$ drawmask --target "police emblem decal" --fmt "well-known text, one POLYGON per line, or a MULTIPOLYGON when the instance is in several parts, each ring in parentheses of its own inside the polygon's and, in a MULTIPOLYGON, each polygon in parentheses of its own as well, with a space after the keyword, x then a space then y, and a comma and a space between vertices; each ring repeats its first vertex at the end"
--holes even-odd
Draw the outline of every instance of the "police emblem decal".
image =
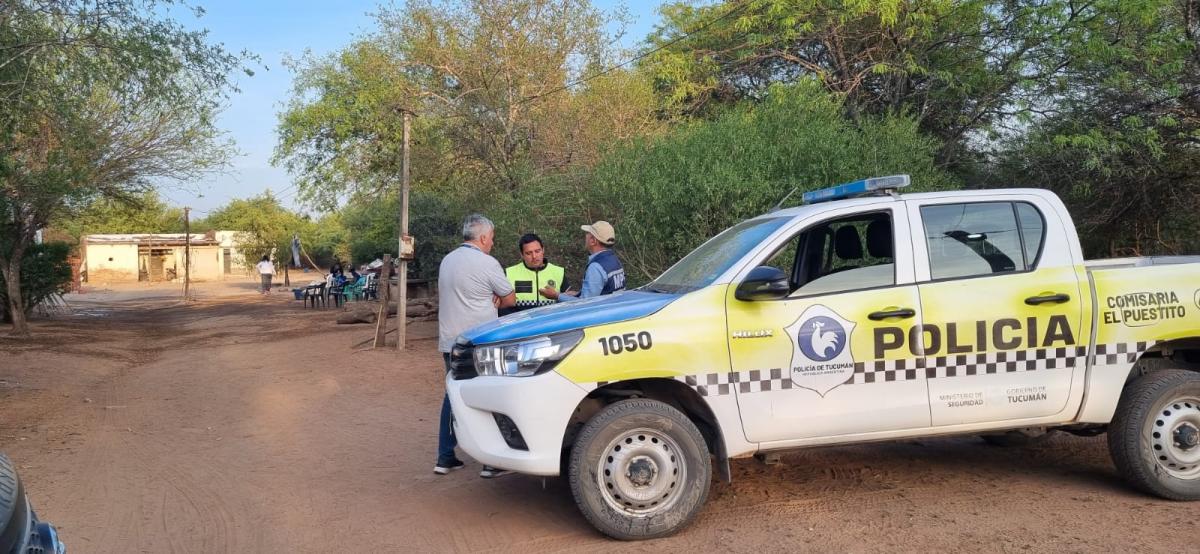
POLYGON ((851 379, 854 372, 854 360, 849 344, 855 324, 822 305, 813 305, 806 309, 796 321, 785 329, 793 342, 793 351, 789 367, 793 384, 801 388, 812 390, 822 397, 830 391, 851 379))

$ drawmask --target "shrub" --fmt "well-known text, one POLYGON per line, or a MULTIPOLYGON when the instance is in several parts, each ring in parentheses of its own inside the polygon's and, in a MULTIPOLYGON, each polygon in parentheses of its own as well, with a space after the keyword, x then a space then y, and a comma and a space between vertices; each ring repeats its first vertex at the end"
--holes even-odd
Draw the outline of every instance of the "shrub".
MULTIPOLYGON (((72 272, 68 260, 71 245, 61 242, 53 242, 31 245, 26 251, 21 262, 21 288, 26 314, 32 313, 35 308, 53 298, 69 291, 72 277, 72 272)), ((11 316, 8 312, 8 302, 5 278, 0 273, 0 314, 5 322, 11 321, 11 316)))
POLYGON ((624 262, 631 286, 649 281, 707 239, 739 221, 763 213, 796 188, 787 205, 798 205, 801 193, 866 177, 905 173, 912 176, 912 190, 924 191, 954 188, 958 183, 934 163, 939 141, 920 133, 915 119, 897 116, 863 117, 855 121, 846 118, 841 100, 811 80, 788 86, 773 86, 762 102, 746 102, 712 120, 686 123, 661 136, 638 140, 618 146, 592 172, 531 180, 507 197, 468 200, 464 203, 495 218, 498 226, 496 256, 504 263, 516 263, 516 239, 522 232, 537 232, 546 242, 551 258, 568 267, 569 275, 581 277, 585 258, 579 226, 602 218, 614 224, 618 238, 617 252, 624 262))

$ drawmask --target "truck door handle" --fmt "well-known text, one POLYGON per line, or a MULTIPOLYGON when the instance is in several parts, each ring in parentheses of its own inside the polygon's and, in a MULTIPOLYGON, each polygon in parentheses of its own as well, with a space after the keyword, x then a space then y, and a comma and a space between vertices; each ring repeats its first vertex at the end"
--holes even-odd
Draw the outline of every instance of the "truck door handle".
POLYGON ((869 320, 877 321, 892 318, 897 318, 906 319, 915 316, 915 312, 913 309, 905 308, 898 308, 896 309, 889 309, 873 312, 868 315, 869 320))
POLYGON ((1030 297, 1025 299, 1025 304, 1033 306, 1048 303, 1062 303, 1070 301, 1070 295, 1063 293, 1057 293, 1055 294, 1046 294, 1030 297))

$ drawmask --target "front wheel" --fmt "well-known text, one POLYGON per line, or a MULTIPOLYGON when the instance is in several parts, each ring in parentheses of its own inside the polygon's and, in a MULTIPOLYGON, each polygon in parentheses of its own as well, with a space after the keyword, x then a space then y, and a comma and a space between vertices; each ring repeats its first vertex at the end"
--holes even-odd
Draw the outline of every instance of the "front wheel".
POLYGON ((711 478, 711 463, 706 444, 698 429, 683 413, 665 403, 647 399, 632 399, 616 402, 601 411, 584 426, 572 448, 569 465, 569 481, 574 498, 583 515, 601 532, 616 539, 629 540, 656 538, 672 534, 689 524, 706 500, 711 478))
POLYGON ((1122 475, 1137 487, 1149 493, 1172 500, 1200 500, 1200 374, 1182 370, 1162 370, 1148 373, 1129 384, 1121 396, 1109 432, 1109 448, 1114 463, 1122 475))

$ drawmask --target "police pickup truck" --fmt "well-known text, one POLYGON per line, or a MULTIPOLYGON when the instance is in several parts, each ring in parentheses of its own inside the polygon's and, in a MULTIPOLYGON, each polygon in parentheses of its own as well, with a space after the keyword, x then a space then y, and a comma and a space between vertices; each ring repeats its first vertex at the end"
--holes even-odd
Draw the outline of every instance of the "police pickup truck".
POLYGON ((665 536, 686 526, 705 503, 713 471, 728 481, 730 459, 785 449, 942 435, 1027 433, 1055 429, 1088 436, 1106 432, 1114 464, 1132 485, 1150 494, 1177 500, 1200 500, 1200 258, 1137 258, 1085 261, 1070 215, 1060 200, 1046 190, 1024 189, 897 194, 907 175, 870 179, 806 194, 804 204, 745 220, 714 237, 641 289, 522 312, 469 330, 456 341, 447 386, 460 447, 481 463, 533 475, 566 475, 579 510, 603 533, 622 540, 665 536))

